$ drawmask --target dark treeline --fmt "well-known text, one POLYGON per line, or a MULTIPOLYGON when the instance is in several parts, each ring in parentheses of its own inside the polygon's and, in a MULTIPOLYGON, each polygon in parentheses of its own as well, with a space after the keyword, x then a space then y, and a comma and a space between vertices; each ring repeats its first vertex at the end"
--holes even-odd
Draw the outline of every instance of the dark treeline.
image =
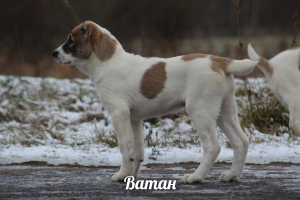
MULTIPOLYGON (((80 20, 80 21, 91 20, 106 28, 116 36, 125 47, 136 53, 140 53, 140 50, 131 49, 130 43, 132 39, 145 37, 149 39, 170 45, 176 40, 187 38, 222 36, 236 36, 237 32, 236 25, 235 8, 231 0, 111 0, 69 0, 69 2, 80 20)), ((30 63, 34 63, 38 62, 38 58, 45 54, 48 54, 65 40, 67 35, 78 22, 72 13, 70 9, 63 0, 0 0, 0 54, 10 63, 16 56, 23 62, 30 63)), ((300 0, 240 0, 240 7, 241 11, 240 15, 241 33, 244 36, 271 34, 293 34, 293 15, 297 9, 300 13, 300 0)), ((3 68, 0 62, 0 74, 3 68)))

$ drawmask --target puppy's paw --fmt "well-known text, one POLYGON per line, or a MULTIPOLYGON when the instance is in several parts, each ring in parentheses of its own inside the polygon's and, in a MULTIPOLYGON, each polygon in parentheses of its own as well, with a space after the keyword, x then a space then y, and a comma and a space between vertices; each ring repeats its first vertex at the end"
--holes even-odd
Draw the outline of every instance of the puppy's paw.
POLYGON ((239 180, 239 176, 234 174, 232 174, 229 172, 223 172, 219 178, 220 181, 227 181, 225 182, 232 181, 237 181, 239 180))
POLYGON ((120 181, 120 182, 124 181, 124 180, 127 176, 131 176, 133 174, 125 172, 124 172, 120 170, 120 171, 114 174, 111 178, 112 181, 120 181))
POLYGON ((203 177, 197 176, 197 175, 193 173, 194 174, 185 174, 182 178, 181 176, 181 181, 185 183, 202 183, 203 179, 203 177))

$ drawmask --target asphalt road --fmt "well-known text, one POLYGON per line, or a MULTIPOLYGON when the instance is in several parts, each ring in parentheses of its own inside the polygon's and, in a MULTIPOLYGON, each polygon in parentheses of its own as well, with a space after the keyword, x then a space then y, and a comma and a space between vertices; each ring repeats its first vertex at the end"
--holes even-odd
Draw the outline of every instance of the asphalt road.
POLYGON ((162 199, 170 199, 174 200, 179 199, 251 199, 300 199, 300 165, 284 164, 262 165, 246 165, 242 179, 238 182, 219 182, 218 178, 222 171, 229 170, 230 164, 215 164, 211 171, 203 183, 191 184, 185 184, 180 181, 179 177, 187 173, 192 173, 198 165, 194 164, 151 165, 143 166, 139 180, 177 180, 176 185, 176 190, 126 190, 126 183, 114 182, 110 181, 109 177, 119 169, 112 167, 91 167, 69 166, 56 166, 34 165, 31 164, 24 165, 12 165, 0 166, 0 199, 106 199, 145 200, 162 199))

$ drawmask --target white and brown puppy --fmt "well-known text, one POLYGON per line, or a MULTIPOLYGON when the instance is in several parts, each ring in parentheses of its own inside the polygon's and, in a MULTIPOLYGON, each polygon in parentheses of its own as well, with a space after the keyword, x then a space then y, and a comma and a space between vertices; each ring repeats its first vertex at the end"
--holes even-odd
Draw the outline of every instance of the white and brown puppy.
POLYGON ((284 51, 272 58, 273 59, 268 60, 258 55, 250 44, 248 46, 248 54, 250 58, 254 61, 259 61, 258 65, 264 74, 271 90, 277 97, 288 109, 290 113, 289 126, 293 131, 296 135, 300 136, 300 47, 295 48, 284 51))
POLYGON ((54 51, 53 55, 58 63, 76 65, 79 69, 90 77, 94 84, 101 102, 110 115, 117 135, 122 155, 121 169, 110 178, 114 181, 119 181, 130 175, 138 176, 140 165, 144 158, 143 120, 151 117, 173 113, 185 109, 189 115, 201 138, 204 150, 202 161, 197 170, 192 174, 187 174, 182 177, 182 181, 190 183, 202 181, 213 165, 220 151, 220 145, 216 133, 217 125, 223 130, 229 139, 234 151, 234 160, 231 169, 220 176, 221 181, 239 180, 246 158, 249 141, 240 127, 235 99, 235 86, 233 74, 242 75, 250 73, 257 63, 247 59, 241 61, 203 54, 194 54, 169 58, 146 58, 125 52, 121 45, 109 31, 90 21, 87 21, 73 29, 66 42, 54 51))

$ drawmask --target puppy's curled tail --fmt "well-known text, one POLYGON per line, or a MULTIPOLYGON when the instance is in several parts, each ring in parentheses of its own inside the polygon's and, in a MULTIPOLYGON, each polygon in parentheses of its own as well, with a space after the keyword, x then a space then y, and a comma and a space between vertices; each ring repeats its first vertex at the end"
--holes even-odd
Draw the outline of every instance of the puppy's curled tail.
POLYGON ((268 60, 267 59, 260 56, 256 53, 254 49, 251 45, 252 44, 248 44, 248 55, 250 59, 254 61, 258 61, 258 64, 259 68, 263 71, 265 75, 272 75, 273 73, 273 69, 268 60))
POLYGON ((246 75, 252 72, 255 67, 258 63, 258 62, 247 59, 243 59, 245 60, 234 60, 227 68, 225 72, 226 72, 226 74, 242 75, 246 75))
POLYGON ((251 60, 255 61, 259 61, 261 58, 255 51, 250 43, 249 45, 248 43, 248 55, 251 60))

